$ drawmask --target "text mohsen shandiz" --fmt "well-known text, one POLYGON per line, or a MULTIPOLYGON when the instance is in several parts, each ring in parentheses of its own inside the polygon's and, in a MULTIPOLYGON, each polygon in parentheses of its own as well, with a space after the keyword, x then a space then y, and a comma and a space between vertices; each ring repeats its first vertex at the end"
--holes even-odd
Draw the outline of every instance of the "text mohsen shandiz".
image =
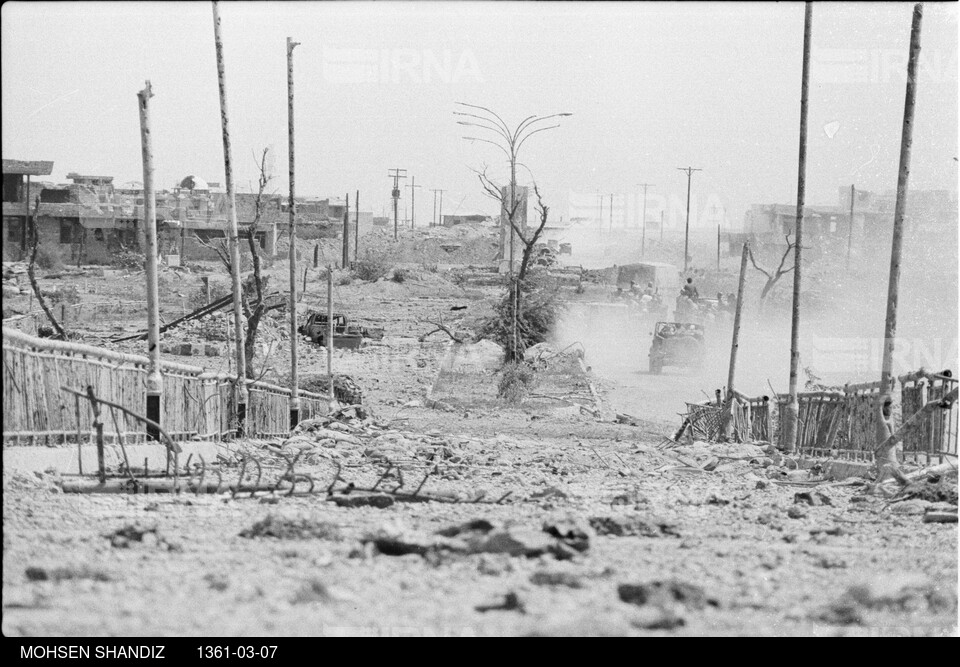
POLYGON ((92 657, 100 659, 163 659, 164 646, 144 645, 92 646, 75 645, 38 645, 34 646, 21 646, 21 659, 49 659, 53 658, 70 659, 88 659, 92 657))

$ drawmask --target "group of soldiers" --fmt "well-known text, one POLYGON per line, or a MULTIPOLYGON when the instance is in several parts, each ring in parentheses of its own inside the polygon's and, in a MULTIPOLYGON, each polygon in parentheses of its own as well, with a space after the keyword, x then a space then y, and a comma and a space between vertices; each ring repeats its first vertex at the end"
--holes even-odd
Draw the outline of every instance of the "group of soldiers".
POLYGON ((677 299, 677 319, 681 321, 689 321, 694 320, 702 322, 715 321, 727 321, 732 319, 736 306, 736 296, 732 293, 725 295, 721 292, 717 293, 716 300, 701 298, 692 278, 688 277, 677 299))

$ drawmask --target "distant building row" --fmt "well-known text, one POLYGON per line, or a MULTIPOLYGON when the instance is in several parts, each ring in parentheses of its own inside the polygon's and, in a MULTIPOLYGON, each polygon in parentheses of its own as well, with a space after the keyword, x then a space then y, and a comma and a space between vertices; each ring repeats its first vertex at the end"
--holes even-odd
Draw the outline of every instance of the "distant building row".
MULTIPOLYGON (((68 174, 69 184, 38 182, 32 179, 51 175, 53 163, 48 161, 3 160, 3 260, 21 259, 27 247, 27 221, 32 217, 35 222, 41 247, 69 262, 104 263, 123 250, 136 250, 143 247, 144 196, 141 184, 133 182, 116 188, 113 176, 68 174)), ((216 258, 213 250, 203 244, 223 237, 227 214, 226 194, 220 186, 192 175, 184 178, 174 189, 156 192, 156 213, 161 254, 181 255, 193 260, 216 258)), ((345 208, 344 200, 305 197, 297 201, 299 231, 303 238, 333 236, 340 232, 345 208)), ((276 254, 277 238, 289 224, 288 199, 277 195, 265 195, 261 202, 261 219, 255 234, 260 245, 268 255, 276 254)), ((249 238, 256 215, 256 194, 236 194, 238 224, 241 238, 249 238)), ((359 222, 361 233, 373 225, 372 213, 360 211, 359 222)), ((356 212, 351 210, 350 223, 356 221, 356 212)))

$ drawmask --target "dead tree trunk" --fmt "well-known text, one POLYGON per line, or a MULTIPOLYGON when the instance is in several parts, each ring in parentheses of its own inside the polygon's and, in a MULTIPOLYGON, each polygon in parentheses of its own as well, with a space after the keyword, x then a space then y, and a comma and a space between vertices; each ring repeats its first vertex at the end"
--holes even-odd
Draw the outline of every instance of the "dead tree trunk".
POLYGON ((32 289, 41 308, 51 323, 58 338, 65 341, 67 336, 66 332, 49 307, 38 285, 35 274, 35 265, 39 242, 36 226, 36 216, 39 206, 39 197, 37 197, 33 216, 27 215, 29 244, 29 258, 27 272, 32 289))

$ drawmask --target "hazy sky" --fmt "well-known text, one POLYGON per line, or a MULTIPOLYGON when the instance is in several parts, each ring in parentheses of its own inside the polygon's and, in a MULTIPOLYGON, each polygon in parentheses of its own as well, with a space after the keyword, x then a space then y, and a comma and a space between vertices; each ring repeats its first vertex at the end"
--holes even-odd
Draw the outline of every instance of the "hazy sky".
MULTIPOLYGON (((638 182, 651 182, 648 210, 655 211, 667 197, 667 221, 681 222, 687 179, 676 166, 702 167, 693 177, 695 221, 721 210, 737 226, 751 202, 795 202, 803 21, 803 4, 342 2, 338 3, 224 3, 221 8, 237 187, 256 181, 253 152, 271 144, 275 148, 275 190, 287 192, 286 36, 295 39, 297 194, 339 196, 361 190, 361 208, 379 212, 389 204, 388 168, 401 167, 417 178, 417 221, 428 222, 433 210, 432 188, 444 188, 444 211, 498 208, 482 195, 473 171, 486 163, 500 181, 509 177, 502 153, 492 146, 467 142, 453 115, 456 100, 488 105, 512 124, 531 114, 574 113, 557 129, 532 137, 520 154, 556 215, 596 215, 597 192, 635 197, 638 182)), ((190 172, 212 181, 224 181, 211 4, 206 2, 10 3, 2 5, 2 157, 53 160, 55 181, 72 171, 116 176, 116 183, 142 179, 136 94, 149 78, 153 85, 152 115, 158 185, 168 187, 190 172)), ((896 3, 814 4, 807 181, 807 203, 836 204, 838 185, 885 191, 895 187, 912 5, 896 3)), ((957 188, 957 5, 925 4, 911 179, 912 188, 957 188)), ((401 209, 410 201, 405 188, 401 209)))

